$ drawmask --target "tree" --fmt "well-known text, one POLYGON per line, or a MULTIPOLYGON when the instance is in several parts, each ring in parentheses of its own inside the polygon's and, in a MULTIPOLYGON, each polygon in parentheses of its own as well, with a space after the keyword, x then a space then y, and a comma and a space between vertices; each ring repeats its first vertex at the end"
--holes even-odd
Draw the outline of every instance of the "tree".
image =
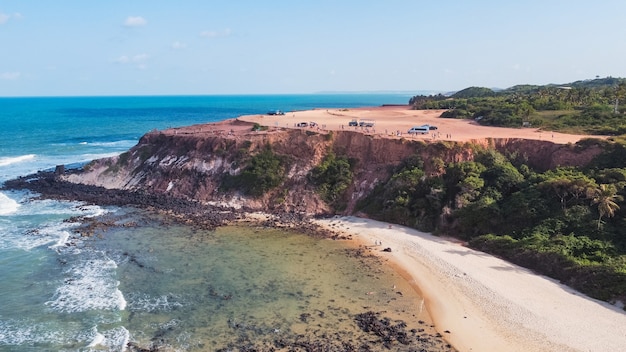
POLYGON ((322 198, 329 203, 336 203, 342 196, 345 190, 349 187, 352 182, 353 175, 351 165, 348 159, 344 156, 337 157, 333 152, 329 152, 324 159, 321 164, 312 169, 309 175, 310 180, 317 186, 322 198))
POLYGON ((622 82, 616 86, 615 91, 615 101, 614 112, 615 114, 619 113, 619 102, 620 98, 623 98, 626 93, 626 83, 622 82))
POLYGON ((601 220, 605 215, 609 217, 613 217, 616 211, 621 207, 615 202, 623 200, 622 196, 617 194, 617 190, 615 186, 611 184, 600 184, 598 188, 593 191, 592 199, 592 203, 597 205, 599 214, 597 226, 599 230, 601 226, 601 220))
POLYGON ((448 191, 448 200, 454 200, 455 208, 460 208, 475 200, 480 195, 480 191, 484 186, 484 181, 481 177, 481 173, 486 169, 484 165, 480 163, 472 161, 464 161, 466 162, 453 163, 447 166, 444 188, 448 191))
POLYGON ((544 175, 545 179, 536 186, 541 190, 552 190, 559 200, 562 209, 565 214, 567 210, 568 203, 577 202, 582 198, 593 192, 592 190, 596 188, 596 184, 594 180, 585 175, 580 171, 569 168, 557 168, 559 169, 547 171, 544 175))

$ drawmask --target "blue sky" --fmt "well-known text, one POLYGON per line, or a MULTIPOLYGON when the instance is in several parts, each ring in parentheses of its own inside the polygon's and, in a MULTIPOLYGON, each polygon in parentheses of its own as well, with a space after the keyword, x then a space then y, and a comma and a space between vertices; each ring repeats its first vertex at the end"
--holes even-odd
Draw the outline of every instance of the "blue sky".
POLYGON ((218 0, 191 1, 129 0, 88 1, 80 0, 0 0, 0 96, 133 95, 188 94, 256 94, 311 93, 321 91, 450 91, 472 86, 505 88, 517 84, 563 83, 600 76, 626 77, 626 25, 626 0, 527 0, 523 1, 477 0, 424 1, 418 0, 302 0, 298 1, 218 0))

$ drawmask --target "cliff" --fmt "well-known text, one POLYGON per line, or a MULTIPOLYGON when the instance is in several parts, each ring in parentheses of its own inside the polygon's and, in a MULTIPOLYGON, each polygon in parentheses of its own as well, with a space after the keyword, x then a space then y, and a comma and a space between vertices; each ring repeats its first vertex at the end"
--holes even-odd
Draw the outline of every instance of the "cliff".
POLYGON ((318 214, 332 212, 331 207, 321 199, 308 177, 311 170, 320 163, 329 151, 348 158, 353 166, 354 178, 348 190, 349 197, 345 213, 352 213, 357 202, 368 194, 378 183, 387 181, 393 168, 410 156, 417 154, 425 161, 426 173, 437 174, 444 163, 472 160, 476 148, 494 148, 501 152, 522 157, 529 166, 542 170, 562 166, 581 166, 588 163, 601 152, 600 148, 592 144, 583 148, 577 145, 565 145, 544 141, 505 138, 474 140, 470 142, 422 141, 383 137, 352 131, 334 131, 330 132, 298 129, 269 128, 265 131, 252 131, 253 124, 235 120, 229 120, 220 123, 150 132, 143 136, 138 144, 125 153, 112 158, 96 160, 86 166, 82 172, 64 175, 64 179, 71 182, 124 190, 139 190, 186 199, 192 199, 211 204, 253 210, 299 212, 318 214), (248 196, 239 191, 223 191, 220 186, 226 175, 237 175, 245 168, 250 156, 268 147, 274 153, 283 157, 286 165, 286 178, 280 186, 258 197, 248 196))

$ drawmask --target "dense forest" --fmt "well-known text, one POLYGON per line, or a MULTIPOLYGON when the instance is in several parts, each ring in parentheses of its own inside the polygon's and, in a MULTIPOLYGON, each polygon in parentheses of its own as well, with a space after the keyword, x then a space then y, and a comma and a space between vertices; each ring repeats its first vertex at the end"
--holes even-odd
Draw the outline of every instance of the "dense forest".
POLYGON ((447 109, 440 117, 451 118, 473 119, 478 123, 484 125, 511 127, 531 127, 563 132, 608 135, 621 135, 626 133, 626 121, 624 117, 626 98, 626 79, 609 77, 574 82, 569 84, 536 86, 537 85, 520 85, 497 91, 482 87, 470 87, 448 96, 442 94, 426 96, 413 96, 408 103, 416 109, 447 109))
POLYGON ((367 198, 360 202, 359 209, 375 219, 406 225, 420 230, 453 236, 465 240, 474 248, 501 256, 511 261, 557 279, 593 297, 609 301, 626 299, 626 148, 623 144, 590 140, 586 143, 602 143, 605 152, 585 169, 559 168, 542 172, 531 169, 516 155, 503 155, 494 150, 475 146, 475 160, 446 164, 440 160, 423 160, 417 156, 410 158, 394 171, 389 181, 380 184, 367 198), (441 170, 434 175, 425 173, 424 163, 438 164, 441 170))
MULTIPOLYGON (((589 139, 579 142, 575 147, 600 146, 604 152, 584 168, 560 168, 544 171, 531 169, 519 154, 504 155, 492 149, 473 145, 475 158, 471 161, 447 163, 437 159, 422 160, 418 155, 408 159, 394 171, 388 182, 382 182, 367 198, 360 202, 359 209, 373 218, 414 227, 420 230, 454 236, 467 241, 472 247, 491 253, 559 280, 593 297, 614 302, 626 302, 626 137, 626 118, 620 103, 626 96, 626 79, 608 78, 573 83, 568 85, 532 86, 518 86, 497 92, 490 89, 471 87, 450 96, 416 96, 410 100, 415 109, 446 109, 441 118, 472 118, 481 124, 497 126, 519 126, 530 125, 550 130, 614 135, 607 140, 589 139), (434 167, 438 172, 426 173, 434 167)), ((455 148, 454 144, 442 142, 441 148, 455 148)))

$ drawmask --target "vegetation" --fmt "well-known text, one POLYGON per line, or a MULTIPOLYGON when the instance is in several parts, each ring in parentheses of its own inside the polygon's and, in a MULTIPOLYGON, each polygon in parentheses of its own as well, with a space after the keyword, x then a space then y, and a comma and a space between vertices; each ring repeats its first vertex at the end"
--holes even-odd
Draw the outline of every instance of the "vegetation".
POLYGON ((268 126, 263 126, 258 123, 254 123, 253 128, 252 126, 252 131, 264 131, 268 130, 268 126))
POLYGON ((275 188, 284 182, 286 175, 286 170, 284 158, 272 152, 271 148, 268 146, 257 154, 252 156, 245 162, 246 166, 243 171, 236 175, 227 175, 222 179, 221 188, 226 191, 233 190, 238 190, 247 195, 255 197, 260 197, 271 189, 275 188))
POLYGON ((466 88, 450 96, 445 96, 441 94, 429 96, 414 96, 409 103, 416 109, 447 109, 440 117, 472 119, 483 125, 510 127, 532 126, 550 130, 574 133, 613 135, 626 134, 626 118, 623 103, 626 98, 626 79, 609 77, 608 78, 580 81, 564 85, 549 85, 543 86, 521 85, 498 91, 487 88, 475 87, 466 88))
POLYGON ((625 143, 605 143, 603 154, 591 165, 585 168, 559 168, 542 172, 534 170, 513 156, 507 157, 491 149, 476 150, 474 160, 448 163, 435 175, 425 174, 423 161, 417 156, 411 157, 394 170, 388 182, 382 183, 356 207, 373 218, 411 226, 424 231, 442 232, 466 240, 475 248, 502 256, 511 261, 553 277, 594 297, 606 300, 626 298, 626 215, 624 201, 626 194, 626 163, 623 158, 611 158, 618 151, 624 152, 625 143))
POLYGON ((337 157, 332 151, 326 155, 323 161, 310 172, 309 177, 310 181, 316 186, 319 193, 324 200, 339 210, 345 208, 346 204, 344 195, 346 190, 352 182, 353 177, 352 166, 349 160, 345 157, 337 157))

